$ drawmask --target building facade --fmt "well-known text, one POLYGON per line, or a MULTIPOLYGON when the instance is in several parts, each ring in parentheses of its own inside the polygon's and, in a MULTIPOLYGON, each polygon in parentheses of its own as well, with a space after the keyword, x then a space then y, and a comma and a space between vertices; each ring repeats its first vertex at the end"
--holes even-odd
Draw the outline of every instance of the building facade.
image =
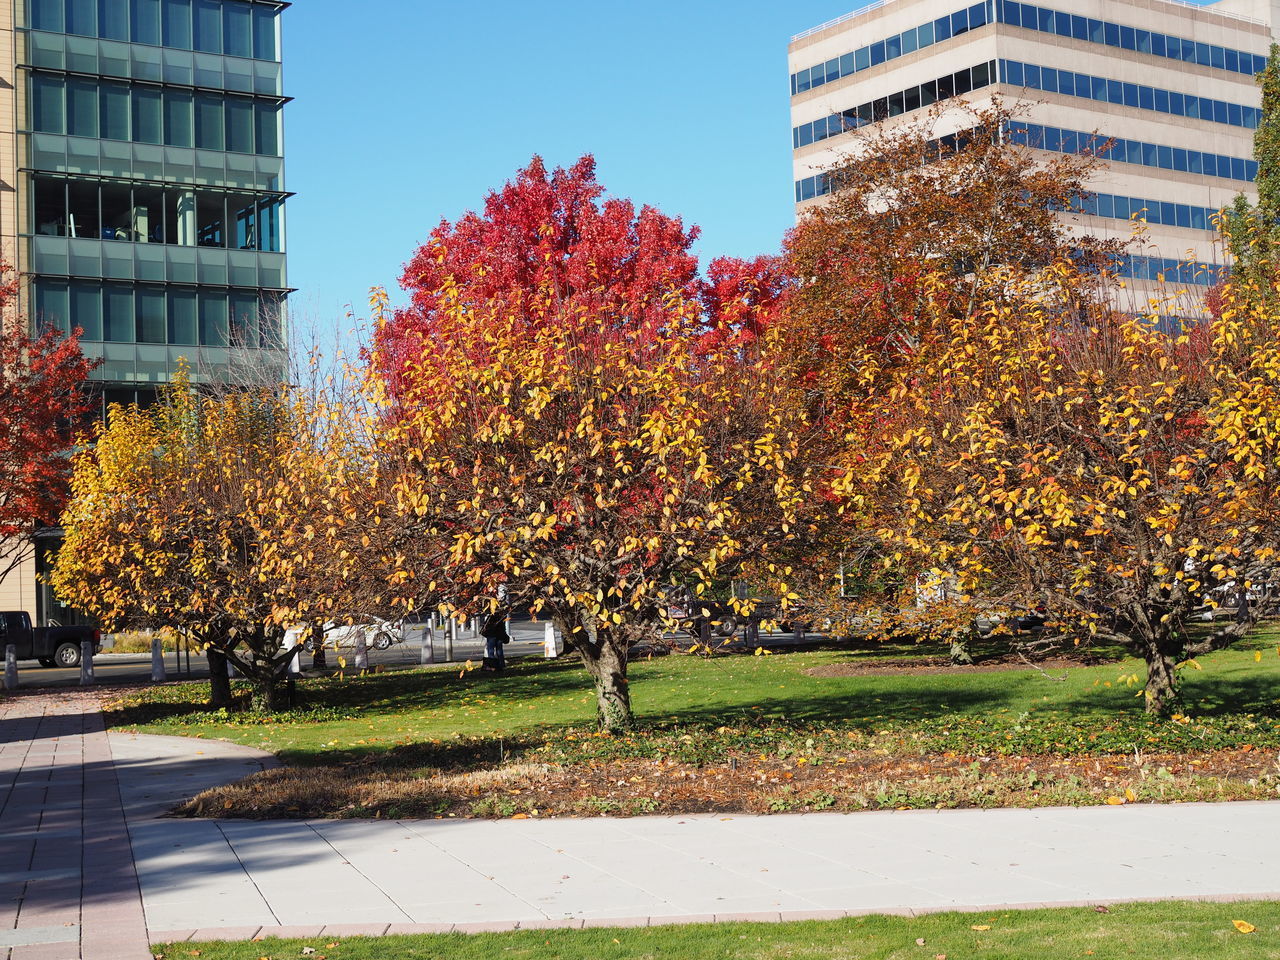
MULTIPOLYGON (((1090 185, 1097 191, 1074 218, 1080 229, 1103 237, 1131 237, 1135 219, 1146 220, 1145 232, 1121 269, 1139 288, 1161 277, 1191 286, 1208 286, 1220 276, 1223 255, 1213 216, 1241 193, 1255 199, 1252 137, 1259 120, 1261 96, 1254 75, 1264 67, 1280 5, 1267 0, 1222 0, 1203 7, 1170 0, 987 0, 978 4, 932 0, 883 0, 793 38, 789 50, 795 199, 798 213, 829 190, 824 173, 848 148, 859 125, 921 115, 935 102, 957 94, 980 106, 996 93, 1008 103, 1023 102, 1027 112, 1010 133, 1014 141, 1045 151, 1082 152, 1113 142, 1090 185)), ((943 115, 938 135, 955 132, 943 115)))
MULTIPOLYGON (((22 284, 18 309, 35 324, 82 329, 81 348, 98 363, 91 388, 102 413, 110 403, 150 402, 183 362, 196 380, 278 380, 285 368, 286 257, 281 14, 288 2, 266 0, 0 0, 0 75, 10 88, 0 93, 0 247, 22 284)), ((41 623, 74 618, 38 580, 58 540, 53 532, 38 541, 34 558, 0 584, 0 609, 26 609, 41 623)))

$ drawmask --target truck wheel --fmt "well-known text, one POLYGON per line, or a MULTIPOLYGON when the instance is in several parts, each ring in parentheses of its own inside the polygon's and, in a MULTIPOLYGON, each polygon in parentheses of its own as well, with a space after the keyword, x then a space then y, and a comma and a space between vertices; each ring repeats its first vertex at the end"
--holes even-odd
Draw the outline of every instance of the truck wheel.
POLYGON ((81 651, 78 645, 71 643, 64 643, 59 646, 55 652, 55 659, 58 666, 66 668, 79 666, 81 659, 81 651))
POLYGON ((57 665, 53 657, 41 657, 37 659, 41 666, 48 668, 52 668, 57 665))

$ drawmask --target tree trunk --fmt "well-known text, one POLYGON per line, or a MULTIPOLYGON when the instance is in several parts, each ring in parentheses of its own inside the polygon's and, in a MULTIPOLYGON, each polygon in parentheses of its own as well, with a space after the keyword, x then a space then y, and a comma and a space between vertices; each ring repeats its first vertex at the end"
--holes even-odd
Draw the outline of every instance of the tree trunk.
POLYGON ((955 666, 964 665, 973 665, 974 661, 969 649, 970 635, 967 631, 952 633, 950 645, 950 656, 951 664, 955 666))
POLYGON ((286 693, 284 684, 271 672, 253 677, 252 698, 252 707, 255 711, 263 713, 274 713, 286 708, 286 693))
POLYGON ((230 681, 227 669, 227 659, 222 651, 210 645, 206 650, 206 657, 210 672, 210 704, 215 709, 224 708, 230 710, 233 706, 230 681))
MULTIPOLYGON (((634 722, 629 695, 625 636, 618 630, 601 631, 592 626, 580 628, 574 635, 574 645, 594 683, 597 697, 598 725, 603 732, 613 733, 624 731, 631 728, 634 722)), ((569 633, 561 627, 562 633, 569 633)))
POLYGON ((1171 715, 1175 711, 1179 701, 1176 672, 1176 659, 1157 638, 1148 638, 1143 645, 1143 653, 1147 668, 1147 676, 1145 688, 1145 712, 1150 715, 1164 717, 1171 715))

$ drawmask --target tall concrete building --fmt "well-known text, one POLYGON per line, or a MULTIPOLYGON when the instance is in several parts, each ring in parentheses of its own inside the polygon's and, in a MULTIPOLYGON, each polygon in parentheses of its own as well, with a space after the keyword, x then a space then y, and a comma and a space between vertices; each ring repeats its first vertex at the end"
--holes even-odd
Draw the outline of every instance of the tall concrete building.
MULTIPOLYGON (((82 329, 82 350, 101 362, 93 374, 92 395, 103 411, 110 402, 150 402, 184 359, 198 380, 241 376, 247 366, 258 376, 277 376, 284 370, 286 273, 284 235, 283 87, 281 57, 281 0, 0 0, 0 183, 0 251, 22 282, 19 309, 35 323, 82 329)), ((57 543, 56 530, 39 539, 33 558, 0 584, 0 609, 26 609, 40 622, 75 619, 37 580, 57 543)))
MULTIPOLYGON (((1252 158, 1252 137, 1260 116, 1260 92, 1253 77, 1264 67, 1280 5, 1269 0, 1220 0, 1204 7, 1172 0, 987 0, 973 5, 944 0, 882 0, 792 38, 789 50, 795 195, 798 210, 819 200, 829 187, 822 173, 848 148, 859 125, 917 116, 938 100, 957 94, 980 106, 996 93, 1009 102, 1025 101, 1028 112, 1012 134, 1013 140, 1044 151, 1079 152, 1115 140, 1091 184, 1097 191, 1078 220, 1080 228, 1101 236, 1130 237, 1135 216, 1147 220, 1146 234, 1121 271, 1143 285, 1160 275, 1187 285, 1207 285, 1217 278, 1223 255, 1211 218, 1241 192, 1253 199, 1256 164, 1252 158)), ((938 134, 952 133, 962 119, 942 116, 938 134)))

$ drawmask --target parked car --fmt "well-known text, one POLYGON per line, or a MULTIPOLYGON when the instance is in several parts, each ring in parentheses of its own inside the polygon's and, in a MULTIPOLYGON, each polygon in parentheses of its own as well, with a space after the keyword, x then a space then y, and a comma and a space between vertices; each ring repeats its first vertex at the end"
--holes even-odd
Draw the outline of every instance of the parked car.
POLYGON ((101 632, 95 628, 84 626, 62 626, 34 627, 28 614, 22 611, 0 612, 0 652, 10 645, 15 647, 16 657, 20 660, 36 660, 44 667, 77 667, 82 660, 82 643, 90 640, 95 655, 102 651, 101 632))
MULTIPOLYGON (((372 618, 371 622, 350 624, 331 621, 325 624, 323 645, 327 648, 355 647, 359 637, 363 636, 367 649, 386 650, 394 644, 403 642, 402 621, 386 621, 379 618, 372 618)), ((314 637, 305 626, 295 626, 285 633, 285 647, 293 647, 302 636, 302 647, 307 652, 314 652, 314 637)))

